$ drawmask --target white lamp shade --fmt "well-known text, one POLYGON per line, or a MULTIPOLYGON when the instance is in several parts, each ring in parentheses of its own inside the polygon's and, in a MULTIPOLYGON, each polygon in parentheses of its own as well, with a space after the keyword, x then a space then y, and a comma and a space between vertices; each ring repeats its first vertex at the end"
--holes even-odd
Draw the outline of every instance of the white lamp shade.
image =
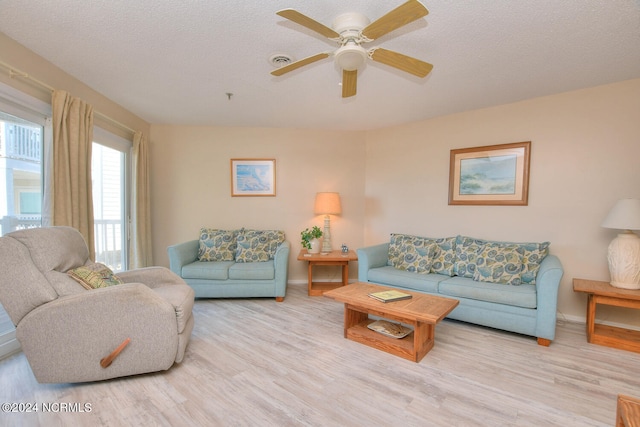
POLYGON ((337 215, 341 214, 341 206, 339 193, 335 192, 320 192, 316 194, 314 210, 315 214, 322 215, 337 215))
POLYGON ((640 199, 620 199, 612 208, 602 223, 602 227, 623 230, 640 230, 640 199))

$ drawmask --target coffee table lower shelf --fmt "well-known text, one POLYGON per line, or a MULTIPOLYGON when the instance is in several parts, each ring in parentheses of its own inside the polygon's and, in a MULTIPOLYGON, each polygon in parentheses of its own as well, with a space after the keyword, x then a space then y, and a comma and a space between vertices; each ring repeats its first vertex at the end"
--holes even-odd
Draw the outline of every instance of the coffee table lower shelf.
POLYGON ((421 355, 415 351, 414 342, 414 331, 402 338, 398 339, 386 336, 378 332, 376 332, 368 328, 369 324, 376 320, 370 319, 348 328, 344 337, 360 343, 418 363, 433 346, 433 340, 431 340, 430 345, 426 345, 426 351, 421 355))
MULTIPOLYGON (((369 324, 376 321, 368 317, 368 313, 356 309, 348 304, 345 304, 345 325, 344 334, 345 338, 355 341, 360 343, 414 362, 419 362, 434 346, 434 325, 418 321, 413 321, 406 319, 393 318, 392 320, 400 321, 413 327, 413 331, 405 337, 399 339, 386 336, 368 328, 369 324)), ((372 313, 378 315, 383 313, 372 313)), ((384 316, 390 318, 393 316, 384 316)))

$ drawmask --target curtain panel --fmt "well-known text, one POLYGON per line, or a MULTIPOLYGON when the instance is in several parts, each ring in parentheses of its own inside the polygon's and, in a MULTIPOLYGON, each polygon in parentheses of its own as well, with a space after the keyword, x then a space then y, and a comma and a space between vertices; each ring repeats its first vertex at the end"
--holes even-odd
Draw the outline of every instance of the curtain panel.
POLYGON ((152 265, 151 227, 149 154, 149 145, 146 137, 139 131, 134 133, 132 164, 133 164, 132 183, 133 194, 131 211, 132 215, 131 223, 132 223, 129 249, 130 257, 130 268, 140 268, 152 265))
POLYGON ((91 177, 91 155, 93 136, 93 107, 80 99, 73 97, 65 91, 55 90, 52 95, 53 155, 53 178, 51 186, 53 225, 59 225, 70 226, 77 229, 83 236, 89 249, 91 259, 95 260, 94 228, 91 177))

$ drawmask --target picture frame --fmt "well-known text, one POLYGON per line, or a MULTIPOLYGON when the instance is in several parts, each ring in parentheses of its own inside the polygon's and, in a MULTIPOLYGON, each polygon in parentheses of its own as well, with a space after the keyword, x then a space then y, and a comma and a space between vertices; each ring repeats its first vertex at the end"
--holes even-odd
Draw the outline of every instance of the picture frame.
POLYGON ((276 196, 276 159, 239 158, 230 160, 231 181, 231 197, 264 196, 276 196))
POLYGON ((450 150, 449 205, 499 205, 524 206, 528 205, 528 196, 531 141, 450 150))

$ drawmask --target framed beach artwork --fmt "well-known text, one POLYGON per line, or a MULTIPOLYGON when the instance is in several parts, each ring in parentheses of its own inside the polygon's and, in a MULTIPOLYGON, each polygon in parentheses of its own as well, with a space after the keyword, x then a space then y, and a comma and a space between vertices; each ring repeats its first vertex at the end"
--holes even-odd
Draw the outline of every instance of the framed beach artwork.
POLYGON ((231 159, 231 194, 233 197, 240 196, 276 196, 276 163, 275 159, 231 159))
POLYGON ((528 195, 530 151, 531 142, 524 142, 450 150, 449 205, 528 205, 528 195))

